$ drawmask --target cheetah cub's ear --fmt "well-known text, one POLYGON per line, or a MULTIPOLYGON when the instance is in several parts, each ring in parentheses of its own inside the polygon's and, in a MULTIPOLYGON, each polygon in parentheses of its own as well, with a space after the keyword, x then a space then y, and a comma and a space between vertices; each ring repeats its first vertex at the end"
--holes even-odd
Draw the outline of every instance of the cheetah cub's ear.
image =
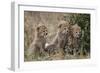
POLYGON ((62 28, 66 27, 69 28, 69 22, 63 20, 59 22, 58 27, 58 28, 62 28))
POLYGON ((63 20, 59 22, 58 27, 59 28, 63 27, 62 26, 67 24, 67 22, 63 20))
POLYGON ((72 26, 72 30, 78 32, 82 31, 81 30, 80 26, 77 25, 79 24, 76 24, 72 26))

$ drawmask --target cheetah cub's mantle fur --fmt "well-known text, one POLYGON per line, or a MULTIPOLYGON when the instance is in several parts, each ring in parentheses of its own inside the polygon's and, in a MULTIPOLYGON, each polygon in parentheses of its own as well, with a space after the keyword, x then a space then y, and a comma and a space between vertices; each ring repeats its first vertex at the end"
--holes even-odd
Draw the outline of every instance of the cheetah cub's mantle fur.
POLYGON ((47 36, 48 32, 47 27, 44 25, 40 25, 42 26, 38 26, 36 29, 35 38, 31 45, 30 46, 28 50, 28 54, 29 60, 38 59, 44 52, 46 41, 47 36))

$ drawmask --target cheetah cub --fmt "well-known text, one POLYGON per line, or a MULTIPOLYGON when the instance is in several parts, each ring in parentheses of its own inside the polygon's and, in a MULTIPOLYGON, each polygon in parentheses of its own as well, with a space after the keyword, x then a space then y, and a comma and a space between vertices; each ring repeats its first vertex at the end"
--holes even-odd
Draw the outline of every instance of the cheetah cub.
POLYGON ((39 57, 44 54, 44 51, 47 37, 48 33, 47 27, 44 25, 40 25, 42 26, 38 26, 36 29, 35 38, 31 45, 30 46, 28 50, 28 54, 29 60, 33 60, 34 59, 38 60, 39 57))

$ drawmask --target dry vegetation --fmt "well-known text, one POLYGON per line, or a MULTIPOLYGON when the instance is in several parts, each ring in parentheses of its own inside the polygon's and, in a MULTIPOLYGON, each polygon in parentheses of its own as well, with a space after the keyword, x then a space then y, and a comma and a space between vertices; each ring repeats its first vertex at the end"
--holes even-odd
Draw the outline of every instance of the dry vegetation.
POLYGON ((27 61, 28 61, 27 52, 27 50, 32 42, 33 42, 35 34, 35 28, 39 25, 37 24, 41 24, 41 23, 45 25, 48 29, 48 34, 49 32, 48 36, 47 43, 50 43, 53 39, 55 36, 57 31, 58 23, 61 20, 65 20, 69 22, 70 20, 70 24, 73 24, 78 23, 79 25, 82 29, 82 35, 81 39, 82 43, 78 45, 82 45, 81 46, 80 48, 82 49, 81 53, 82 51, 81 55, 76 57, 77 56, 69 55, 62 56, 61 57, 62 53, 60 54, 49 56, 48 55, 44 57, 42 57, 38 60, 51 60, 66 59, 76 59, 89 58, 90 56, 89 57, 90 53, 89 55, 90 51, 90 21, 89 17, 90 18, 88 14, 79 14, 63 13, 47 12, 39 12, 25 11, 24 14, 24 60, 27 61), (87 55, 85 57, 83 54, 83 50, 85 47, 87 52, 88 51, 87 55), (87 21, 86 19, 87 17, 87 21))

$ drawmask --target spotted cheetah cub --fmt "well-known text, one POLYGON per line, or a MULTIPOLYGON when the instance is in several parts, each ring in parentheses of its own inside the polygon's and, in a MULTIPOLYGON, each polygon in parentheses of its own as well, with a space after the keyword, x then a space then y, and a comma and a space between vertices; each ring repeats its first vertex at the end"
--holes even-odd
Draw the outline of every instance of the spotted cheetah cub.
POLYGON ((78 24, 74 24, 76 25, 71 25, 70 28, 70 34, 68 38, 67 48, 67 52, 69 52, 69 54, 75 55, 79 54, 79 48, 80 38, 81 32, 81 28, 82 27, 78 26, 78 24))
POLYGON ((50 45, 47 46, 46 49, 49 53, 50 54, 56 54, 58 50, 62 50, 59 52, 63 52, 59 54, 63 55, 64 54, 63 49, 64 48, 67 41, 67 36, 65 35, 68 35, 69 28, 69 24, 65 21, 60 21, 58 26, 58 30, 56 34, 56 35, 53 40, 50 44, 50 45))
POLYGON ((48 32, 47 27, 44 25, 40 25, 42 26, 38 26, 36 29, 35 38, 31 45, 30 46, 28 50, 28 54, 29 60, 33 60, 34 59, 38 60, 38 59, 44 52, 46 41, 47 36, 48 32))

